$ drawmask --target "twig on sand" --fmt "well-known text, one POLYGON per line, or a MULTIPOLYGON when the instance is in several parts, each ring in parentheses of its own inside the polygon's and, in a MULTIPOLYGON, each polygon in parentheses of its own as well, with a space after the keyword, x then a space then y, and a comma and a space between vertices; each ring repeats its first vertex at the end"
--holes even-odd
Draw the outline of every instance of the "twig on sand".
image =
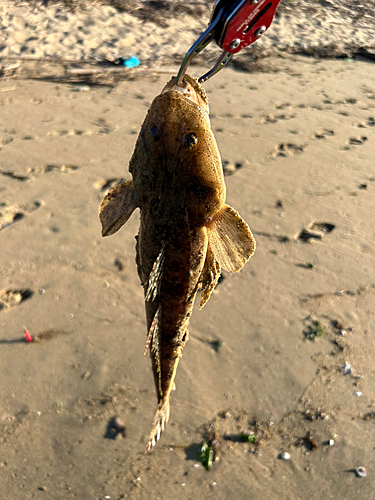
POLYGON ((173 69, 167 69, 160 68, 144 69, 130 70, 125 67, 106 67, 104 68, 72 68, 66 69, 65 73, 69 76, 74 75, 92 75, 96 74, 117 73, 126 73, 130 76, 135 76, 141 74, 175 74, 177 70, 173 69))

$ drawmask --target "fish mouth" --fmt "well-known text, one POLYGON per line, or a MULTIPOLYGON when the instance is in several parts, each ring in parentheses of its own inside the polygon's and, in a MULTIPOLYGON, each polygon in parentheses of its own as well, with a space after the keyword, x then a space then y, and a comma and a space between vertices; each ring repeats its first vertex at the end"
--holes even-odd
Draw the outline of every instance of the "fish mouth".
POLYGON ((170 92, 177 93, 179 97, 181 97, 188 102, 193 103, 204 109, 208 114, 209 110, 208 101, 205 91, 201 86, 196 79, 189 75, 184 76, 185 87, 181 87, 176 85, 176 77, 173 77, 163 89, 161 94, 170 92))

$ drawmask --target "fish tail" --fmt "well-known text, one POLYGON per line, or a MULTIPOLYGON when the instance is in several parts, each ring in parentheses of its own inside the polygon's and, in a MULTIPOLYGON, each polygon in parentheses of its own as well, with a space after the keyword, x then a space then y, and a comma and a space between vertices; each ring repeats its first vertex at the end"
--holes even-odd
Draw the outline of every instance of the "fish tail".
POLYGON ((170 408, 169 397, 168 399, 160 401, 158 405, 155 413, 153 422, 152 427, 149 438, 146 448, 145 453, 148 453, 160 438, 161 434, 164 430, 165 426, 169 420, 170 408))

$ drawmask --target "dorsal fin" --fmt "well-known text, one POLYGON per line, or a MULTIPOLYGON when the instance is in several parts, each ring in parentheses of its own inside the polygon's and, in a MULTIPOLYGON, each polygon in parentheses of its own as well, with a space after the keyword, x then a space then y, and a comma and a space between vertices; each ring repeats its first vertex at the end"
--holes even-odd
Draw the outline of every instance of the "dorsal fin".
POLYGON ((238 272, 254 253, 256 245, 255 241, 248 225, 234 209, 228 205, 224 205, 222 209, 217 213, 207 227, 209 243, 215 258, 222 268, 230 272, 238 272))
POLYGON ((130 180, 117 186, 108 193, 102 201, 99 210, 99 215, 102 226, 102 236, 108 236, 117 232, 127 221, 137 206, 135 199, 133 181, 130 180))
MULTIPOLYGON (((156 361, 157 369, 158 373, 160 374, 161 366, 160 364, 159 341, 160 317, 161 309, 160 304, 157 309, 150 327, 144 353, 145 356, 151 343, 151 349, 155 355, 154 357, 156 361)), ((161 393, 161 388, 160 391, 161 393)))
POLYGON ((145 301, 154 301, 159 293, 161 283, 163 268, 165 257, 165 244, 163 243, 161 250, 157 258, 154 263, 148 279, 148 287, 145 296, 145 301))
POLYGON ((159 305, 156 311, 152 322, 150 328, 146 344, 145 355, 147 351, 148 345, 151 345, 151 355, 155 364, 158 379, 158 383, 159 395, 162 396, 161 379, 161 364, 160 341, 160 331, 161 309, 161 305, 159 305))

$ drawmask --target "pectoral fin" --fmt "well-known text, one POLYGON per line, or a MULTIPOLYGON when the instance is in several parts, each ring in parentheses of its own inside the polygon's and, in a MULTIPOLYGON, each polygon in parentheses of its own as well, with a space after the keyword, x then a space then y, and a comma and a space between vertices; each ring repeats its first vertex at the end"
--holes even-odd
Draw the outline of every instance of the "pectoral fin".
POLYGON ((216 285, 221 273, 221 269, 220 265, 215 258, 210 246, 210 244, 208 244, 205 262, 204 265, 201 276, 202 289, 201 292, 201 297, 199 309, 202 309, 210 297, 212 292, 216 285))
POLYGON ((207 227, 209 243, 215 258, 222 268, 230 272, 238 272, 254 253, 256 244, 249 227, 239 214, 231 206, 225 205, 213 219, 207 227))
POLYGON ((137 206, 135 199, 134 189, 132 180, 130 180, 117 186, 108 193, 103 200, 99 208, 99 215, 102 226, 102 236, 108 236, 117 232, 127 221, 137 206))

